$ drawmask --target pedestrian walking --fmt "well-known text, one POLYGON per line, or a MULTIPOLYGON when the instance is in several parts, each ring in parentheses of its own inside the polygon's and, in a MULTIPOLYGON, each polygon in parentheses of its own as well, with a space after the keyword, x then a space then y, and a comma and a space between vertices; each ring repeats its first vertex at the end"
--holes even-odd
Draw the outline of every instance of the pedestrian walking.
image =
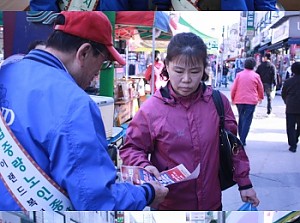
MULTIPOLYGON (((104 127, 99 108, 84 90, 101 70, 108 68, 112 61, 116 61, 123 66, 126 62, 113 46, 112 27, 106 15, 101 12, 68 12, 64 11, 57 16, 53 32, 47 41, 46 46, 43 50, 37 49, 31 50, 22 60, 2 67, 0 71, 0 105, 3 116, 13 135, 22 145, 11 150, 10 146, 1 151, 0 170, 2 177, 0 181, 0 210, 15 211, 23 209, 28 210, 48 210, 59 211, 68 209, 83 210, 143 210, 147 204, 155 206, 164 199, 168 189, 154 182, 140 186, 136 186, 126 183, 116 183, 116 169, 107 151, 108 147, 104 127), (15 159, 19 162, 4 162, 15 154, 21 154, 15 159), (33 163, 31 168, 20 163, 29 156, 28 163, 33 163), (61 204, 62 199, 73 207, 66 206, 61 204), (11 173, 3 174, 5 165, 11 173), (17 180, 18 187, 9 185, 17 180), (14 174, 22 174, 18 180, 14 174), (47 206, 42 206, 42 202, 49 202, 47 206), (49 189, 52 185, 56 185, 51 192, 49 189)), ((5 136, 1 126, 0 141, 5 136)))
POLYGON ((154 68, 152 63, 148 65, 144 75, 145 79, 152 88, 151 75, 152 77, 152 69, 154 69, 154 88, 153 92, 154 92, 158 89, 160 89, 160 87, 165 86, 165 82, 161 76, 161 73, 164 66, 164 64, 161 60, 160 51, 156 50, 155 51, 154 53, 155 55, 154 68))
POLYGON ((256 60, 252 57, 245 59, 244 70, 237 74, 237 76, 233 83, 231 90, 231 100, 237 107, 239 117, 238 122, 238 132, 240 139, 244 146, 246 145, 246 139, 249 132, 253 117, 254 112, 257 104, 263 100, 264 96, 263 84, 262 83, 260 77, 254 70, 256 64, 256 60))
POLYGON ((294 152, 296 152, 298 140, 299 140, 300 132, 300 77, 300 62, 296 62, 292 64, 291 71, 295 75, 285 81, 283 86, 281 95, 286 105, 286 128, 288 140, 289 147, 289 151, 294 152))
MULTIPOLYGON (((201 170, 199 176, 195 179, 168 186, 170 190, 163 203, 158 206, 157 210, 222 210, 221 198, 222 194, 218 175, 219 169, 219 117, 212 96, 213 88, 204 84, 209 77, 205 71, 207 66, 207 47, 201 38, 192 33, 181 33, 172 37, 168 46, 163 73, 168 81, 167 85, 156 92, 151 98, 147 99, 129 124, 124 145, 120 151, 120 155, 125 165, 137 165, 145 168, 159 178, 159 172, 170 169, 182 163, 191 173, 200 163, 201 170)), ((241 197, 243 201, 250 201, 256 207, 259 202, 249 176, 249 161, 244 150, 240 150, 233 164, 235 169, 234 178, 238 184, 241 197)), ((237 124, 229 102, 225 95, 221 94, 224 105, 225 115, 225 128, 236 134, 237 130, 237 124)))
POLYGON ((228 76, 229 70, 228 65, 225 61, 222 68, 222 83, 227 89, 228 81, 228 76))
POLYGON ((272 109, 272 101, 271 92, 275 90, 277 82, 276 74, 276 70, 275 65, 271 63, 270 58, 271 60, 271 55, 270 53, 266 53, 263 59, 263 61, 257 68, 256 73, 258 73, 259 74, 264 87, 264 91, 267 97, 267 115, 271 115, 272 109))
POLYGON ((244 60, 246 60, 239 55, 238 58, 237 57, 234 64, 235 70, 235 78, 237 74, 237 73, 241 72, 244 68, 244 60))

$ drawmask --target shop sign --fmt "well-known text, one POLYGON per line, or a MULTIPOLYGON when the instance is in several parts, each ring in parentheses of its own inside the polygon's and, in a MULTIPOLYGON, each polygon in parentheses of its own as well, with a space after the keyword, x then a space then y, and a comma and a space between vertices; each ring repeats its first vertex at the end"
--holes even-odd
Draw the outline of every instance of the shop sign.
POLYGON ((271 36, 271 31, 268 29, 264 30, 264 31, 260 33, 260 45, 264 45, 270 42, 271 42, 272 34, 271 36))
POLYGON ((194 222, 202 220, 205 220, 206 214, 206 212, 191 212, 190 215, 190 221, 194 222))
POLYGON ((298 16, 296 17, 291 17, 290 20, 290 25, 289 23, 290 29, 290 35, 289 37, 295 38, 299 38, 300 36, 300 17, 298 16))
POLYGON ((251 41, 251 49, 252 49, 259 45, 260 43, 260 35, 256 35, 256 37, 255 35, 251 41))
POLYGON ((254 24, 255 12, 253 11, 248 11, 247 16, 247 36, 251 37, 254 36, 254 24))
POLYGON ((273 44, 285 39, 287 39, 289 36, 289 20, 286 21, 276 28, 273 29, 272 35, 272 39, 271 43, 273 44))
POLYGON ((247 18, 246 17, 242 17, 240 21, 240 33, 241 35, 245 35, 247 30, 247 18))

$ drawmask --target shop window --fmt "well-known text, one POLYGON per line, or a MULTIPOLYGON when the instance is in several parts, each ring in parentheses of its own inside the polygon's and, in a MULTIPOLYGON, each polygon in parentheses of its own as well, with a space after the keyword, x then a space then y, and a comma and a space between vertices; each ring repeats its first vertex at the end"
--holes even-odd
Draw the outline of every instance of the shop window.
POLYGON ((44 223, 53 223, 51 222, 60 223, 66 223, 66 219, 64 214, 60 212, 44 211, 46 212, 43 212, 44 215, 43 220, 44 218, 44 223))

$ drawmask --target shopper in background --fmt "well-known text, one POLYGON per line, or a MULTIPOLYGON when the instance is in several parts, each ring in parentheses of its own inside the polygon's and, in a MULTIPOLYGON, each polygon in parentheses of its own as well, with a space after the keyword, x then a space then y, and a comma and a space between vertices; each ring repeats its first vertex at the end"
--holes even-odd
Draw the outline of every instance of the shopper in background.
POLYGON ((152 73, 152 69, 154 69, 154 92, 158 89, 163 86, 165 86, 166 83, 161 76, 161 73, 164 66, 164 64, 161 60, 160 51, 156 50, 155 51, 155 56, 154 54, 155 59, 154 64, 154 68, 152 64, 148 65, 144 75, 146 80, 150 85, 150 87, 152 87, 152 83, 151 79, 152 73))
POLYGON ((296 152, 298 140, 299 140, 300 132, 300 76, 300 62, 295 62, 292 64, 291 71, 295 75, 285 81, 282 90, 281 95, 286 105, 286 129, 288 138, 289 150, 289 151, 294 152, 296 152))
POLYGON ((264 92, 262 83, 259 75, 253 71, 256 65, 256 62, 254 58, 250 57, 245 60, 244 67, 245 69, 239 73, 237 75, 236 79, 235 79, 231 89, 231 99, 233 103, 237 106, 239 116, 238 125, 238 132, 240 139, 244 146, 246 145, 246 139, 249 132, 253 117, 256 105, 262 101, 264 97, 264 92))
POLYGON ((237 73, 241 72, 244 68, 244 58, 243 58, 239 55, 237 59, 236 57, 235 64, 235 75, 236 77, 237 73))
MULTIPOLYGON (((63 12, 56 18, 56 24, 44 50, 33 50, 20 61, 3 67, 0 72, 1 112, 11 112, 6 116, 6 120, 15 136, 41 169, 66 191, 75 210, 143 210, 146 205, 156 205, 161 202, 168 191, 168 189, 155 182, 138 186, 127 183, 116 183, 116 169, 107 151, 107 142, 103 123, 99 109, 88 94, 83 91, 90 83, 94 76, 99 74, 100 69, 106 69, 112 60, 124 66, 125 62, 113 46, 112 33, 112 27, 107 17, 101 12, 63 12)), ((0 210, 12 211, 21 209, 1 180, 0 183, 0 210)))
POLYGON ((288 79, 294 75, 295 74, 293 74, 291 69, 292 65, 295 61, 296 60, 292 59, 290 61, 290 66, 288 66, 288 68, 286 70, 284 78, 284 81, 288 79))
MULTIPOLYGON (((125 143, 120 151, 120 155, 125 165, 137 165, 145 168, 159 178, 160 172, 182 164, 191 172, 200 164, 201 168, 199 175, 196 179, 168 186, 170 190, 164 202, 159 205, 158 210, 222 210, 221 191, 218 175, 219 165, 219 117, 212 96, 213 89, 203 83, 207 80, 208 76, 205 71, 207 65, 207 47, 201 38, 192 33, 181 33, 172 37, 168 46, 163 73, 168 80, 167 85, 156 92, 151 98, 147 99, 132 120, 127 130, 125 143)), ((239 162, 234 162, 235 171, 234 178, 238 184, 242 200, 252 202, 256 207, 259 203, 249 177, 249 162, 244 150, 238 153, 239 162)), ((237 124, 228 99, 222 94, 225 110, 225 127, 236 135, 237 129, 237 124)))
POLYGON ((271 93, 274 89, 275 91, 277 81, 276 74, 276 70, 275 65, 271 63, 270 58, 271 60, 271 55, 270 53, 266 53, 263 59, 263 61, 257 68, 256 73, 258 73, 259 74, 264 87, 264 92, 266 93, 267 99, 267 115, 270 115, 272 111, 272 100, 271 93))
POLYGON ((229 70, 228 65, 225 61, 222 68, 222 83, 227 89, 228 81, 228 76, 229 70))

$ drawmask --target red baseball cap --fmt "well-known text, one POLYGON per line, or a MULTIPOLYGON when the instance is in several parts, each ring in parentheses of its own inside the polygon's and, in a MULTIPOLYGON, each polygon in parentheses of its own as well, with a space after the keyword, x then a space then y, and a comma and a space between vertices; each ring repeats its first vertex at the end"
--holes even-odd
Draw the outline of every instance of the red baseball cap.
POLYGON ((105 45, 107 49, 111 55, 112 59, 116 61, 121 65, 125 65, 126 63, 124 59, 118 52, 114 47, 112 36, 112 27, 110 21, 104 13, 97 11, 84 11, 86 12, 78 11, 62 11, 61 13, 65 18, 65 22, 63 25, 59 24, 55 25, 54 29, 85 39, 93 41, 105 45))

